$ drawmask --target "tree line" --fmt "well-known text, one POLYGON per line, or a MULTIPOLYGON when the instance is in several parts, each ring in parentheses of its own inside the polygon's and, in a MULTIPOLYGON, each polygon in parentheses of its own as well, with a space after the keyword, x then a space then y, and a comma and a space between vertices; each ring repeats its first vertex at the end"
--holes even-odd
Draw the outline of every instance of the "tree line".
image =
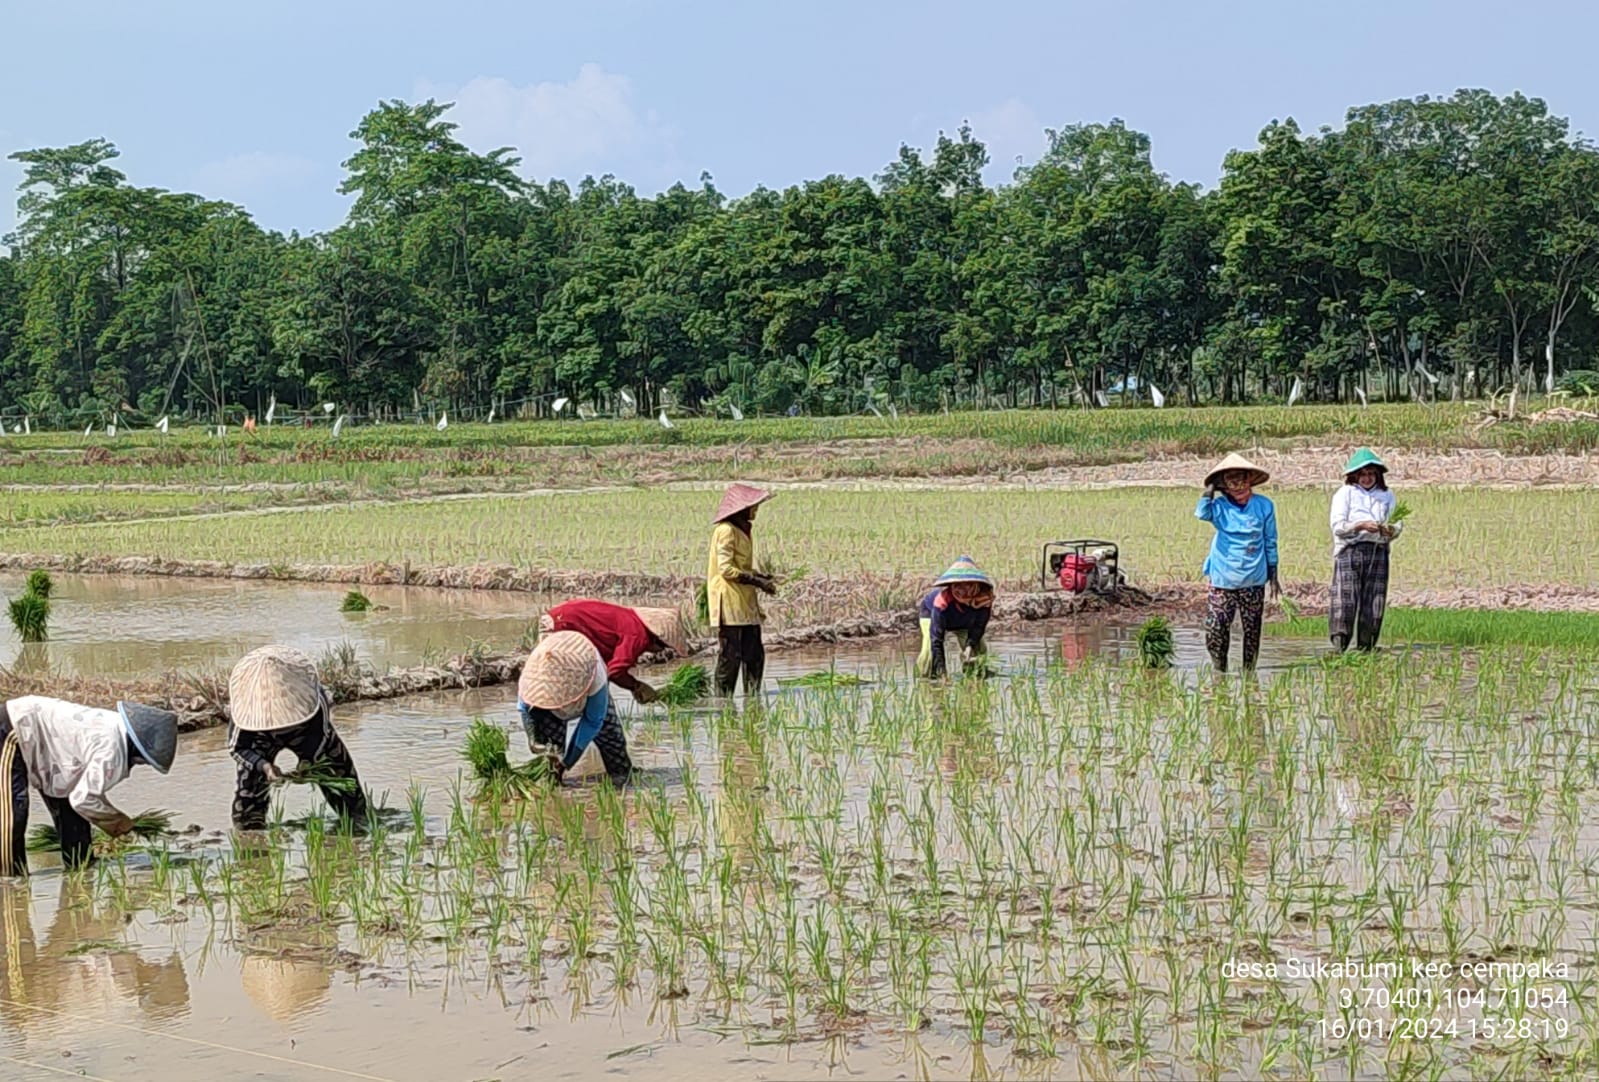
POLYGON ((446 103, 386 101, 361 120, 340 190, 355 197, 344 224, 310 236, 264 231, 238 205, 128 183, 107 140, 23 151, 17 227, 0 262, 0 413, 51 422, 95 422, 121 411, 234 420, 275 400, 289 406, 334 402, 348 414, 395 418, 424 408, 547 415, 556 409, 815 412, 1148 401, 1237 403, 1285 395, 1296 382, 1305 401, 1482 396, 1512 387, 1589 389, 1599 332, 1599 153, 1539 100, 1474 90, 1354 108, 1342 128, 1306 134, 1290 120, 1268 124, 1254 149, 1230 152, 1213 191, 1171 181, 1152 166, 1149 139, 1118 121, 1048 130, 1048 150, 1004 185, 985 184, 986 149, 968 128, 939 138, 929 154, 906 146, 875 178, 833 176, 729 200, 708 178, 645 198, 614 177, 528 182, 510 148, 478 154, 456 139, 446 103))

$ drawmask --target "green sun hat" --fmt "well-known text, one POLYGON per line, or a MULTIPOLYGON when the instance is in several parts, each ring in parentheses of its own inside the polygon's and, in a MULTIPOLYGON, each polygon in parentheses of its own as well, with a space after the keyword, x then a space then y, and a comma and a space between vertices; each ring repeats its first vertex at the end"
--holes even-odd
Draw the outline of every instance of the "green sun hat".
POLYGON ((993 588, 993 581, 987 574, 980 570, 970 556, 962 555, 934 582, 934 587, 962 583, 976 583, 993 588))
POLYGON ((1344 475, 1352 474, 1367 466, 1373 466, 1385 472, 1388 468, 1384 462, 1369 448, 1361 448, 1353 453, 1343 469, 1344 475))

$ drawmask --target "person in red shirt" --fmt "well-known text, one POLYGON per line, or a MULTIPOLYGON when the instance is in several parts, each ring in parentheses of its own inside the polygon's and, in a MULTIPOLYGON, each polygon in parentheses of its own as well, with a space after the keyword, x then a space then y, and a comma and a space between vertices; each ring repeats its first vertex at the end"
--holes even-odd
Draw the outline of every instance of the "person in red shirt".
POLYGON ((577 631, 595 645, 604 661, 611 682, 629 691, 640 704, 658 700, 658 690, 631 674, 631 670, 644 653, 660 653, 668 649, 681 658, 689 654, 682 618, 675 610, 663 608, 634 608, 592 599, 576 599, 553 607, 540 618, 541 634, 559 631, 577 631))

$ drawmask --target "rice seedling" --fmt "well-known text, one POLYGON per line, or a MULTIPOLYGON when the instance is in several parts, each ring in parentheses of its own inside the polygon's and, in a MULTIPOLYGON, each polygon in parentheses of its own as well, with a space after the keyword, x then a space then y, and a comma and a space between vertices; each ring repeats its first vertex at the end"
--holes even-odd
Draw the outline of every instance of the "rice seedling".
POLYGON ((366 612, 372 608, 372 602, 365 594, 358 590, 351 590, 346 593, 341 604, 340 611, 347 613, 366 612))
POLYGON ((308 785, 339 793, 352 793, 359 787, 356 779, 338 774, 322 763, 306 763, 282 775, 283 781, 288 784, 308 785))
MULTIPOLYGON (((1465 646, 1515 645, 1577 650, 1593 648, 1599 641, 1599 614, 1580 612, 1543 612, 1518 610, 1418 609, 1398 607, 1385 610, 1381 640, 1387 644, 1426 643, 1465 646)), ((1268 625, 1269 633, 1286 637, 1325 639, 1327 632, 1326 617, 1304 617, 1268 625)), ((1359 655, 1347 655, 1348 664, 1359 664, 1359 655)))
POLYGON ((9 602, 9 610, 11 621, 22 643, 42 643, 48 640, 48 624, 51 606, 48 598, 32 592, 26 592, 9 602))
POLYGON ((1175 642, 1169 622, 1160 616, 1148 618, 1139 628, 1136 635, 1136 643, 1140 659, 1145 667, 1153 669, 1170 667, 1175 651, 1175 642))
POLYGON ((1394 508, 1387 520, 1390 525, 1398 524, 1406 520, 1412 514, 1412 508, 1406 501, 1396 501, 1394 508))
POLYGON ((830 669, 793 677, 781 678, 777 681, 780 686, 786 687, 816 689, 835 689, 860 687, 868 682, 858 674, 830 669))
POLYGON ((33 594, 43 598, 50 598, 53 588, 53 581, 48 572, 42 569, 37 569, 30 573, 26 581, 25 593, 33 594))
POLYGON ((484 789, 492 793, 529 792, 536 785, 550 780, 556 776, 553 753, 535 756, 526 763, 513 765, 508 758, 509 736, 503 728, 478 718, 474 720, 468 731, 461 754, 484 789))
POLYGON ((660 701, 668 707, 678 707, 690 705, 702 699, 708 693, 710 684, 708 672, 704 666, 696 663, 688 663, 678 667, 659 689, 660 701))
MULTIPOLYGON (((143 842, 170 836, 172 832, 172 817, 170 813, 162 810, 149 810, 130 817, 134 825, 128 835, 143 842)), ((26 844, 27 849, 33 852, 60 850, 60 839, 53 822, 38 824, 30 829, 26 844)), ((96 840, 97 847, 107 844, 115 845, 118 841, 102 834, 96 840)))

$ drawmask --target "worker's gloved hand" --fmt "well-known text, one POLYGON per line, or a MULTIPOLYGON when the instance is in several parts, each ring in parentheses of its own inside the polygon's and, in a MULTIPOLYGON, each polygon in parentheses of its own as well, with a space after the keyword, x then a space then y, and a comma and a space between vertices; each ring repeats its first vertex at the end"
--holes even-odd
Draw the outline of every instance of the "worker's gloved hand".
POLYGON ((641 704, 653 703, 660 699, 659 691, 647 683, 640 681, 634 689, 633 694, 636 701, 641 704))
POLYGON ((113 837, 119 837, 130 833, 134 828, 134 823, 131 817, 119 813, 115 818, 101 821, 97 825, 107 834, 113 837))
POLYGON ((284 784, 288 781, 287 776, 275 763, 268 762, 263 768, 263 772, 269 784, 274 786, 284 784))
POLYGON ((1268 595, 1271 600, 1278 600, 1281 596, 1281 589, 1278 579, 1277 568, 1273 567, 1268 569, 1268 595))
POLYGON ((769 595, 775 595, 777 592, 777 587, 775 581, 771 576, 762 574, 756 574, 752 576, 754 586, 769 595))
POLYGON ((1207 484, 1204 489, 1204 497, 1208 499, 1214 498, 1217 494, 1217 490, 1215 484, 1207 484))

